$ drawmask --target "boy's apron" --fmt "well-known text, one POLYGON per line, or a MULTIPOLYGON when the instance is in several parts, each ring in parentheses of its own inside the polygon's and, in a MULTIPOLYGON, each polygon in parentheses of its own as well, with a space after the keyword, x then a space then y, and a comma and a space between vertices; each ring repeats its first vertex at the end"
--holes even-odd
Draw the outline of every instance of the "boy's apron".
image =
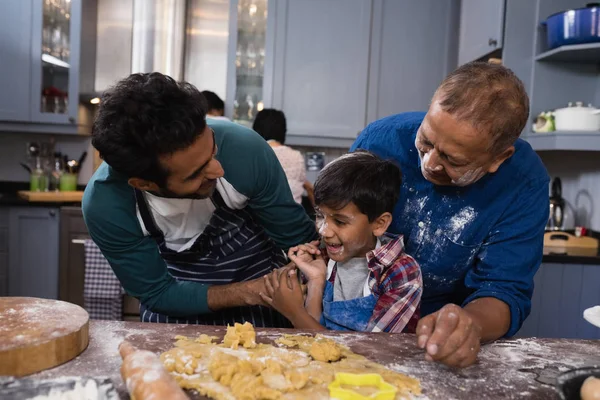
POLYGON ((355 299, 342 301, 333 301, 334 287, 330 281, 327 281, 323 297, 323 310, 320 323, 328 329, 347 331, 357 331, 366 332, 369 321, 373 313, 377 301, 373 293, 365 297, 360 297, 355 299))
MULTIPOLYGON (((204 284, 218 285, 251 280, 262 276, 286 263, 286 257, 282 250, 278 249, 261 226, 254 221, 249 211, 229 209, 216 189, 211 198, 216 208, 206 228, 189 249, 179 252, 167 248, 164 235, 156 225, 146 200, 142 193, 136 189, 135 194, 140 215, 146 229, 157 243, 161 255, 167 265, 169 272, 175 279, 192 281, 204 284)), ((145 305, 140 304, 140 313, 142 322, 153 322, 216 325, 224 325, 247 321, 258 327, 291 327, 290 322, 271 308, 259 306, 229 308, 218 312, 188 317, 176 318, 150 311, 145 305)))

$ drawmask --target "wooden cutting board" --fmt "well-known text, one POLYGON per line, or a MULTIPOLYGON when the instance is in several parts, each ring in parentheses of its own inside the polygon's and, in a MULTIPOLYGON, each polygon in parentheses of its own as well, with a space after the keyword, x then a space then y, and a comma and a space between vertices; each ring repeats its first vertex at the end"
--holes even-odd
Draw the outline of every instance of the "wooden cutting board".
POLYGON ((18 191, 19 196, 31 202, 81 202, 83 195, 84 191, 53 192, 42 192, 22 191, 18 191))
POLYGON ((87 312, 79 306, 62 301, 24 297, 0 297, 0 375, 24 376, 60 365, 74 358, 86 349, 89 340, 88 327, 89 317, 87 312))

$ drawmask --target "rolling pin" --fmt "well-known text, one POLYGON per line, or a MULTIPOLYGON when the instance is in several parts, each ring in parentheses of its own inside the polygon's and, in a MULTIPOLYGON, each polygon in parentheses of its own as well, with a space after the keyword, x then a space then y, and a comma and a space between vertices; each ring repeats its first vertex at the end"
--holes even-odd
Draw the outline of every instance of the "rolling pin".
POLYGON ((188 397, 179 386, 174 379, 163 366, 158 356, 149 351, 136 349, 131 343, 124 341, 119 345, 119 351, 123 361, 120 371, 129 393, 134 400, 157 400, 161 399, 182 400, 188 400, 188 397))

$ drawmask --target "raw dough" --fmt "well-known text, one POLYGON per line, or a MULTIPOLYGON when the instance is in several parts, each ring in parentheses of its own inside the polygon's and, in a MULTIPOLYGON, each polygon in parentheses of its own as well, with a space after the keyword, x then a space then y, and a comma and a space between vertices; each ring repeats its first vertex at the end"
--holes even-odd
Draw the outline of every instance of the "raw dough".
POLYGON ((329 399, 328 385, 332 382, 337 372, 363 373, 379 373, 386 381, 399 388, 397 399, 405 399, 409 394, 420 395, 420 384, 417 379, 397 373, 352 352, 349 348, 323 336, 285 335, 276 341, 281 347, 264 344, 256 344, 254 328, 249 323, 228 328, 222 344, 206 343, 206 338, 194 340, 190 338, 178 337, 175 347, 162 354, 160 358, 182 388, 196 390, 202 395, 218 400, 272 400, 329 399))
POLYGON ((600 379, 593 377, 588 377, 583 384, 580 392, 581 400, 600 400, 600 379))
POLYGON ((331 340, 315 340, 312 344, 310 348, 309 353, 312 358, 317 361, 328 362, 332 362, 339 361, 342 357, 341 350, 338 344, 331 340))
POLYGON ((234 327, 228 326, 226 334, 223 340, 223 344, 228 347, 235 349, 237 349, 239 344, 246 348, 252 348, 256 347, 256 342, 255 340, 256 336, 253 325, 249 322, 245 322, 244 324, 235 323, 234 327))

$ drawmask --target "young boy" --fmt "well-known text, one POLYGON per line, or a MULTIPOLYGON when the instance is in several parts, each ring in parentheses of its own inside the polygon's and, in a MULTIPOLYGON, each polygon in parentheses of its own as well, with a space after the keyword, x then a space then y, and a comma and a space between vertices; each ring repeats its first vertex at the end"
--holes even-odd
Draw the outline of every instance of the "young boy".
POLYGON ((264 300, 289 319, 296 328, 347 330, 367 332, 414 332, 418 319, 418 312, 422 291, 422 279, 419 267, 413 258, 404 253, 402 237, 391 238, 384 235, 392 220, 392 212, 400 191, 401 173, 396 164, 381 159, 369 152, 359 151, 345 155, 328 165, 320 174, 315 185, 315 198, 319 231, 329 260, 327 264, 318 246, 318 241, 291 248, 288 254, 307 279, 306 301, 294 270, 286 274, 273 273, 265 277, 267 294, 261 294, 264 300))

